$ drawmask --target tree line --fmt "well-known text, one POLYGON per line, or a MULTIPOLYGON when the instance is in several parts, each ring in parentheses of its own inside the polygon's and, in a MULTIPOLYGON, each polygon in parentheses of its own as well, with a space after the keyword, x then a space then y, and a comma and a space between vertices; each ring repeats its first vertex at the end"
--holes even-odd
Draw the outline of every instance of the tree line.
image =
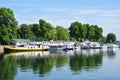
POLYGON ((37 23, 31 24, 24 24, 18 25, 18 23, 14 16, 14 15, 13 11, 9 8, 1 7, 0 10, 0 44, 10 44, 11 40, 17 38, 23 39, 27 39, 39 41, 44 40, 46 41, 51 40, 76 40, 81 42, 82 41, 87 40, 100 42, 104 41, 109 42, 114 42, 116 39, 116 35, 113 33, 108 33, 107 37, 104 37, 103 34, 103 29, 97 25, 83 24, 77 21, 72 23, 71 24, 69 28, 65 28, 62 26, 55 26, 55 27, 51 25, 51 24, 47 22, 43 19, 40 19, 38 25, 37 23))

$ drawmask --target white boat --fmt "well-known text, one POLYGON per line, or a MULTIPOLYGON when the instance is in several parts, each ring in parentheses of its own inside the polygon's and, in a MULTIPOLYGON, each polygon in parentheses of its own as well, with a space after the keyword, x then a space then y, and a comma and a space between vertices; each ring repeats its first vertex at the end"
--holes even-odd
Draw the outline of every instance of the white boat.
POLYGON ((108 44, 101 44, 100 48, 103 49, 108 49, 108 44))
POLYGON ((119 45, 117 44, 109 44, 108 48, 119 48, 119 45))
POLYGON ((100 48, 100 44, 97 42, 91 42, 87 40, 87 41, 82 42, 80 45, 81 49, 99 49, 100 48))
POLYGON ((69 41, 51 41, 53 42, 49 43, 50 51, 55 51, 68 50, 73 50, 75 46, 74 47, 75 42, 69 41))
POLYGON ((73 42, 64 42, 64 50, 73 50, 75 46, 75 43, 73 42))
POLYGON ((90 42, 89 46, 90 44, 90 49, 99 49, 100 48, 100 44, 97 42, 90 42))
POLYGON ((40 44, 38 42, 34 42, 24 43, 25 44, 17 42, 15 44, 10 46, 6 46, 4 47, 4 51, 5 53, 12 52, 25 51, 44 51, 49 50, 49 46, 40 44))
POLYGON ((50 50, 51 51, 60 51, 64 49, 64 43, 62 42, 53 42, 49 44, 50 50))
POLYGON ((88 40, 81 43, 80 44, 81 49, 90 49, 90 44, 89 46, 90 42, 88 41, 88 40))

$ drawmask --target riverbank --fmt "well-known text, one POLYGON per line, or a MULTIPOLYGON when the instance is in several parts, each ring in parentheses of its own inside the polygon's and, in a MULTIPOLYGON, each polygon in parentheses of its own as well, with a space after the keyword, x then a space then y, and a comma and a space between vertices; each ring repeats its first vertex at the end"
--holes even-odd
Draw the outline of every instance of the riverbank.
POLYGON ((4 46, 2 45, 0 45, 0 55, 4 53, 4 46))

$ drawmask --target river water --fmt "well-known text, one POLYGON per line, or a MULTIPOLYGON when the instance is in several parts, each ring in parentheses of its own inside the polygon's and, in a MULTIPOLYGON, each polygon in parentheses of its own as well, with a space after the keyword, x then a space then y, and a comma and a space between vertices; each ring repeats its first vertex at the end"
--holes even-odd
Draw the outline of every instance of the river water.
POLYGON ((41 51, 33 52, 27 52, 11 53, 0 56, 0 80, 120 80, 120 49, 106 49, 102 50, 96 49, 92 49, 90 50, 80 50, 76 51, 58 52, 41 51))

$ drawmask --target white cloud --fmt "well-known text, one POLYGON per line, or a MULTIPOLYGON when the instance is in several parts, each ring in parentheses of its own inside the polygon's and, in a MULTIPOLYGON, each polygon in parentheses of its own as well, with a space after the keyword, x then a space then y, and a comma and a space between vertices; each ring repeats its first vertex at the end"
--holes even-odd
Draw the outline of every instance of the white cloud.
POLYGON ((118 14, 104 14, 100 16, 107 17, 120 17, 120 15, 118 14))
POLYGON ((47 8, 42 10, 45 10, 43 11, 54 12, 61 12, 62 10, 62 12, 67 10, 68 9, 58 8, 47 8))
POLYGON ((93 9, 89 9, 85 10, 79 9, 73 9, 61 8, 47 8, 42 10, 45 10, 43 11, 54 12, 58 12, 69 13, 82 14, 91 14, 99 12, 101 10, 93 9))

